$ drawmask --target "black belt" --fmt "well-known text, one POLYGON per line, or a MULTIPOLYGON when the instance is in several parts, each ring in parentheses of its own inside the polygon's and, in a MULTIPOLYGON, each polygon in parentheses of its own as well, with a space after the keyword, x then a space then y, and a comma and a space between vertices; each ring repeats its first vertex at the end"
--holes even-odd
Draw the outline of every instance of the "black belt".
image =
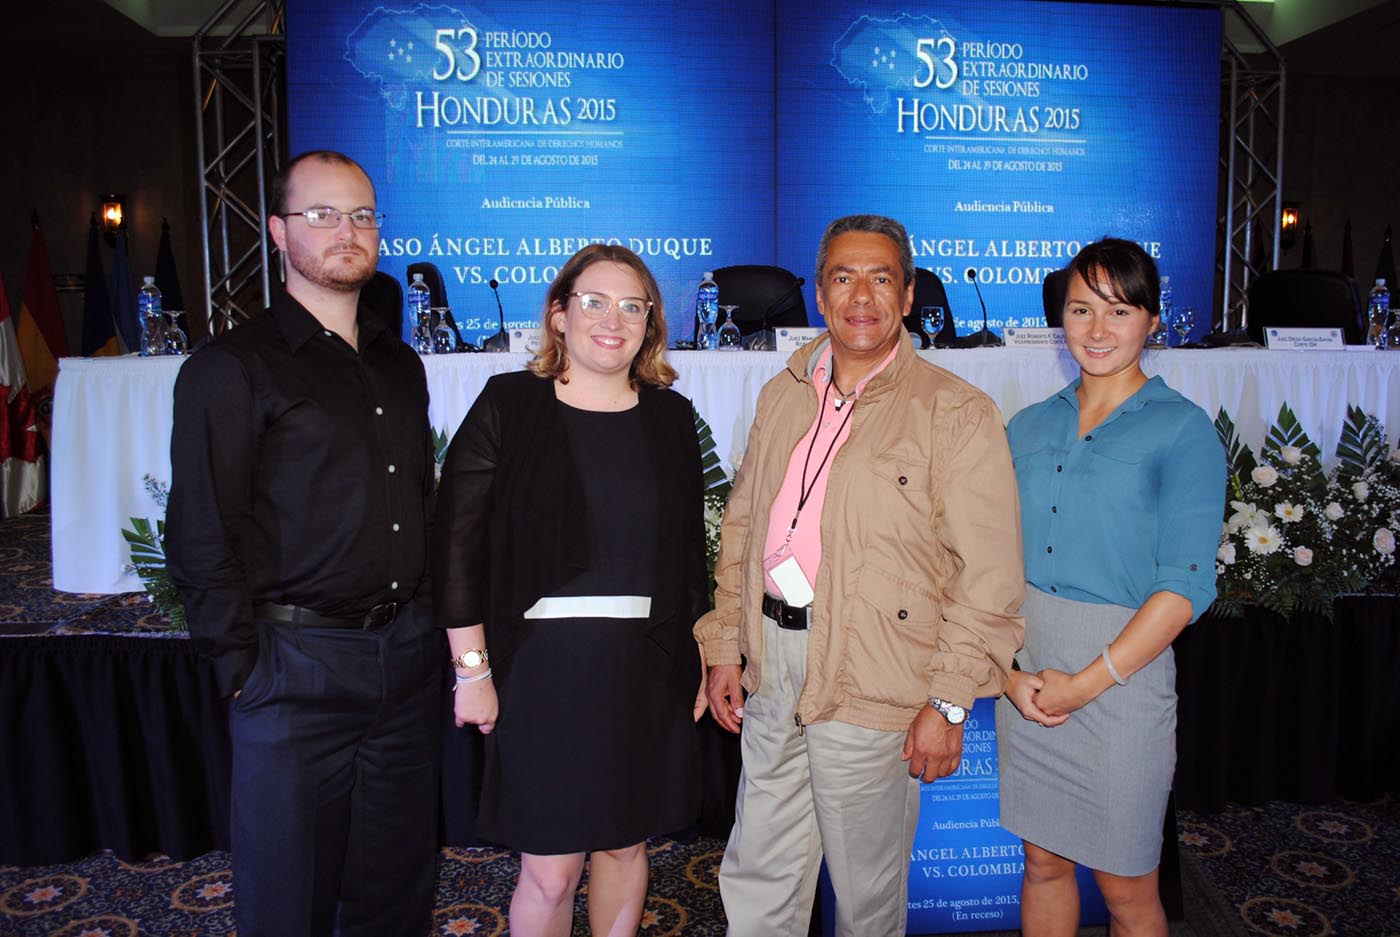
POLYGON ((788 605, 781 600, 765 594, 762 603, 762 611, 764 615, 772 619, 782 628, 789 630, 808 630, 810 626, 810 607, 794 607, 788 605))
POLYGON ((361 617, 329 617, 300 606, 266 603, 255 605, 254 610, 255 617, 288 623, 300 627, 324 627, 369 630, 374 630, 389 625, 395 620, 400 607, 399 603, 391 602, 376 605, 361 617))

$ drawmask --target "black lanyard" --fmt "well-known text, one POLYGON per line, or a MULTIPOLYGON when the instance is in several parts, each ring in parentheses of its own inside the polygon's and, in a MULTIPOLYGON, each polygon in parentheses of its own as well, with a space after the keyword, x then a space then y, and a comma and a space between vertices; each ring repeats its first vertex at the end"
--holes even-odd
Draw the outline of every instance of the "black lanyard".
POLYGON ((834 382, 828 379, 824 388, 817 425, 814 429, 804 461, 796 510, 785 539, 785 543, 790 541, 801 513, 814 490, 824 468, 853 413, 857 399, 850 400, 850 407, 826 451, 813 476, 810 487, 807 482, 807 472, 820 428, 820 421, 824 416, 830 390, 834 382))

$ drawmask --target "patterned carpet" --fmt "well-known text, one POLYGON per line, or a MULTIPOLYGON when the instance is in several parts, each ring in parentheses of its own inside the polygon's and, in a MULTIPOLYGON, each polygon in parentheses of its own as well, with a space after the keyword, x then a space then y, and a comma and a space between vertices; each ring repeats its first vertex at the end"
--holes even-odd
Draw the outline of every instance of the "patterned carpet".
MULTIPOLYGON (((1207 815, 1179 812, 1186 922, 1173 924, 1172 937, 1400 937, 1400 804, 1393 795, 1373 803, 1340 802, 1319 806, 1273 803, 1207 815)), ((232 933, 232 886, 228 854, 215 852, 182 863, 155 856, 143 863, 126 863, 105 852, 69 864, 43 867, 0 867, 0 935, 110 937, 121 935, 212 935, 232 933)), ((0 635, 117 633, 172 637, 143 595, 93 596, 52 591, 48 515, 42 513, 0 521, 0 635)), ((643 935, 720 935, 725 922, 714 878, 724 843, 702 838, 689 846, 661 840, 651 846, 652 877, 643 935)), ((440 854, 435 935, 503 935, 518 859, 496 850, 448 848, 440 854)), ((584 879, 573 933, 587 934, 584 879)), ((1083 931, 1084 937, 1104 933, 1098 928, 1083 931)))

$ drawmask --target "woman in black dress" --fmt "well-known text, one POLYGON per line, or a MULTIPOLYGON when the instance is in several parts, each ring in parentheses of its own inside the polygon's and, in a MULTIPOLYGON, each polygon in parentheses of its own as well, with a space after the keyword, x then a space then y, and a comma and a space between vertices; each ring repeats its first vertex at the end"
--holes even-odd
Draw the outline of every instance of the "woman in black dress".
POLYGON ((640 257, 620 246, 590 245, 566 262, 546 294, 539 351, 527 370, 492 377, 453 438, 444 466, 433 533, 435 616, 448 633, 456 671, 456 725, 475 724, 486 737, 484 775, 478 818, 480 835, 522 851, 521 873, 510 906, 510 931, 520 937, 570 934, 577 883, 589 857, 588 911, 593 934, 636 934, 648 888, 646 838, 684 829, 699 815, 700 789, 695 719, 704 711, 703 668, 690 628, 706 607, 700 452, 689 400, 668 389, 676 374, 664 359, 667 331, 659 289, 640 257))

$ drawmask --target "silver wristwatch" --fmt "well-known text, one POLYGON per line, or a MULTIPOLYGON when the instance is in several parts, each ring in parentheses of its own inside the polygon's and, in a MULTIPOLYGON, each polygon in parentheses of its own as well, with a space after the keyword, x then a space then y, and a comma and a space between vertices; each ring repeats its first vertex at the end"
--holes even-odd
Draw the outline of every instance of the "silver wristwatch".
POLYGON ((936 697, 930 697, 928 701, 929 705, 943 716, 950 725, 961 725, 967 717, 967 710, 963 707, 946 701, 936 697))

